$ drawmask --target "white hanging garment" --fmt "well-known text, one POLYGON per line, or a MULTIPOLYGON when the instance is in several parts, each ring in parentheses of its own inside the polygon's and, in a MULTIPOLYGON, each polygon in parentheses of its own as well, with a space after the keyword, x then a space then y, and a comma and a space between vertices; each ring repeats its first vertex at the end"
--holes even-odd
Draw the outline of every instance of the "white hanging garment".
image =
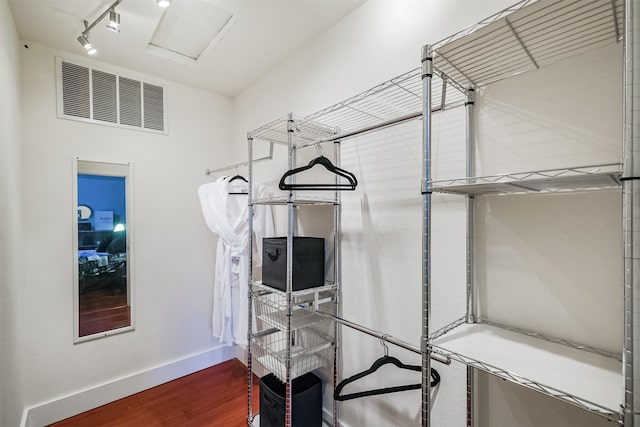
MULTIPOLYGON (((218 338, 221 343, 247 345, 248 312, 247 295, 248 290, 249 242, 249 218, 248 195, 228 193, 239 192, 238 186, 244 186, 246 191, 247 184, 238 180, 229 183, 229 177, 221 177, 214 182, 201 185, 198 191, 204 218, 209 228, 220 237, 217 245, 212 322, 213 336, 218 338)), ((274 229, 270 206, 254 205, 253 229, 255 237, 254 266, 261 266, 262 238, 274 236, 274 229)), ((265 198, 267 189, 260 184, 254 184, 253 199, 265 198)))

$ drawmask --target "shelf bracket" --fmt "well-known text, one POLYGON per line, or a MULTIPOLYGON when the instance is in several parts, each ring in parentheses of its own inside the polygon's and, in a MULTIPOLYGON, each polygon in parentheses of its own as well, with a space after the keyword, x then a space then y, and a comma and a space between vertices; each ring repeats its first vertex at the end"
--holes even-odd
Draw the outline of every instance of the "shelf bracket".
POLYGON ((532 63, 535 66, 536 70, 540 68, 527 47, 526 46, 506 16, 504 20, 507 26, 516 40, 527 55, 532 63))

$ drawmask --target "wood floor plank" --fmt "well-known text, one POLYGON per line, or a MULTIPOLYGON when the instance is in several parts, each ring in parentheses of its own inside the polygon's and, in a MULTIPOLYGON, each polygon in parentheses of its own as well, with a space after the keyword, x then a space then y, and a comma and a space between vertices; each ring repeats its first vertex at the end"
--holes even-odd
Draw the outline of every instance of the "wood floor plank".
MULTIPOLYGON (((117 401, 53 424, 48 427, 172 427, 177 426, 200 427, 243 427, 247 425, 247 369, 239 360, 233 359, 228 361, 117 401)), ((259 379, 254 377, 253 408, 257 413, 259 402, 259 379)))

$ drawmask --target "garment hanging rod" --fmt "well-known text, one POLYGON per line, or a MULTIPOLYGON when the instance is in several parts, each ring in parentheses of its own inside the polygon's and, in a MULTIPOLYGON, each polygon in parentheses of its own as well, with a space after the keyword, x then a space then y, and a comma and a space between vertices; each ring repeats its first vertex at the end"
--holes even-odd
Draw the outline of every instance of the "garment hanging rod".
POLYGON ((316 145, 320 143, 332 142, 344 139, 389 127, 416 119, 422 117, 422 112, 416 112, 385 121, 372 125, 356 130, 338 134, 332 136, 327 138, 322 138, 316 141, 298 145, 296 147, 301 149, 316 145))
MULTIPOLYGON (((336 322, 374 337, 397 346, 418 354, 422 354, 420 348, 393 337, 387 334, 383 334, 379 332, 331 314, 323 311, 314 311, 319 315, 330 318, 336 322)), ((431 358, 434 360, 447 365, 451 364, 451 358, 441 356, 437 354, 431 354, 431 358)))
MULTIPOLYGON (((246 166, 250 163, 247 161, 238 163, 215 169, 211 170, 212 169, 205 169, 205 175, 209 175, 228 170, 236 169, 239 167, 246 166)), ((273 159, 273 151, 274 143, 270 142, 269 150, 269 154, 263 157, 253 160, 253 163, 269 160, 273 159)))

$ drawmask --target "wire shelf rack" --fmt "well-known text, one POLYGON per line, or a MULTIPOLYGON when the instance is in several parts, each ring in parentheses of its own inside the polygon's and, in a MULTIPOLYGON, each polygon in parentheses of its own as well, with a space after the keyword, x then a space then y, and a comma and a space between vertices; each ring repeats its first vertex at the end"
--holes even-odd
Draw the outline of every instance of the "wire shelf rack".
MULTIPOLYGON (((373 125, 405 115, 422 111, 422 88, 421 69, 417 68, 389 80, 350 98, 307 116, 306 119, 317 120, 335 127, 339 128, 341 132, 347 132, 373 125)), ((436 69, 432 85, 433 89, 432 98, 433 112, 436 112, 462 105, 465 100, 464 94, 465 89, 436 69)))
POLYGON ((570 0, 565 1, 549 0, 525 0, 433 45, 434 66, 462 85, 482 86, 518 74, 545 66, 571 56, 619 42, 624 28, 624 0, 570 0))
POLYGON ((539 171, 511 173, 489 176, 433 181, 429 184, 431 191, 435 192, 464 195, 508 194, 561 192, 595 190, 603 189, 620 188, 621 165, 617 163, 604 164, 539 171))
MULTIPOLYGON (((355 131, 407 116, 412 116, 411 119, 421 117, 422 107, 422 75, 419 67, 391 79, 354 96, 302 118, 295 118, 292 134, 295 146, 307 147, 317 142, 327 139, 336 134, 355 131)), ((465 101, 465 88, 436 68, 432 83, 432 112, 436 113, 463 105, 465 101)), ((253 138, 283 144, 288 142, 288 123, 286 117, 274 121, 259 128, 250 133, 253 138)))
POLYGON ((248 134, 252 138, 267 141, 283 145, 288 145, 289 132, 291 134, 294 146, 304 143, 314 143, 320 139, 327 138, 337 133, 337 129, 335 128, 311 119, 293 116, 291 124, 286 115, 258 128, 248 134))
MULTIPOLYGON (((295 378, 317 369, 328 365, 333 356, 333 339, 326 335, 312 328, 301 328, 292 332, 290 367, 290 378, 295 378)), ((286 381, 287 363, 286 351, 287 347, 287 333, 278 331, 271 334, 254 338, 254 350, 256 359, 267 369, 284 382, 286 381)))

